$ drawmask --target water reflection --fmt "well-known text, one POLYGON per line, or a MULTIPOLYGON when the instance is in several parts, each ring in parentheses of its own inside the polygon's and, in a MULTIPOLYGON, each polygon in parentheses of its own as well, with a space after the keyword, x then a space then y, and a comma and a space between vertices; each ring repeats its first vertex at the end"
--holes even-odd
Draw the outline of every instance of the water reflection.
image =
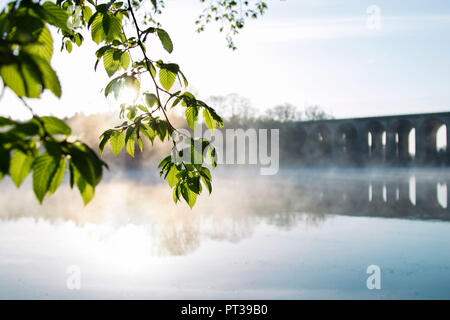
POLYGON ((291 228, 300 223, 319 228, 324 221, 335 215, 379 217, 389 218, 450 220, 448 204, 450 172, 379 172, 345 171, 333 172, 285 170, 276 176, 264 177, 250 174, 230 176, 229 172, 217 173, 213 195, 200 197, 198 204, 191 212, 186 205, 174 205, 166 185, 148 183, 143 172, 140 179, 112 179, 98 188, 94 201, 85 208, 75 192, 65 188, 49 199, 39 207, 28 185, 18 190, 4 183, 0 186, 1 221, 14 221, 22 219, 32 219, 56 225, 70 221, 79 228, 90 228, 91 236, 106 239, 119 230, 134 224, 146 232, 154 253, 160 255, 184 255, 194 252, 205 240, 222 240, 237 242, 250 236, 256 227, 263 222, 282 228, 291 228))
POLYGON ((362 216, 406 218, 449 220, 450 216, 447 204, 448 194, 447 186, 450 182, 446 175, 439 176, 435 175, 416 174, 414 175, 377 175, 359 178, 354 176, 331 178, 324 180, 310 181, 308 185, 298 186, 299 193, 311 201, 303 204, 302 209, 310 212, 362 216))

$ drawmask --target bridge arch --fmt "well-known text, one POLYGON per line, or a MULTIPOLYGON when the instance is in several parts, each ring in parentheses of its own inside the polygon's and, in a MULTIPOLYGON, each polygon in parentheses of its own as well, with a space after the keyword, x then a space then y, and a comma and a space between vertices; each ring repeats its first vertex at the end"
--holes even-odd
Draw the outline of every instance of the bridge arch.
MULTIPOLYGON (((438 147, 438 139, 437 134, 439 130, 444 127, 446 131, 446 124, 442 120, 432 117, 434 118, 429 118, 424 120, 421 125, 421 134, 422 134, 421 138, 423 142, 424 150, 423 156, 424 160, 433 161, 437 160, 439 152, 438 147)), ((447 151, 446 140, 445 143, 445 148, 444 152, 447 151)))
POLYGON ((410 161, 412 157, 411 157, 409 148, 410 136, 411 130, 415 128, 412 122, 406 119, 401 119, 395 122, 394 122, 390 129, 392 135, 394 140, 391 142, 394 146, 390 152, 395 152, 394 153, 392 158, 398 160, 396 161, 405 162, 410 161))
MULTIPOLYGON (((302 158, 302 163, 314 166, 318 164, 330 165, 351 163, 357 166, 363 166, 367 164, 382 164, 399 166, 412 164, 417 165, 443 165, 450 166, 450 112, 440 113, 412 114, 372 117, 340 119, 331 119, 312 121, 301 121, 292 124, 301 128, 294 132, 296 143, 288 143, 287 149, 302 158)), ((290 138, 284 140, 293 142, 290 138)), ((292 137, 292 131, 288 137, 292 137)))
POLYGON ((444 152, 449 151, 449 148, 447 142, 448 138, 447 137, 448 127, 447 129, 448 124, 442 124, 438 129, 436 133, 436 141, 438 154, 440 152, 444 152), (440 140, 441 138, 441 142, 440 140))
POLYGON ((352 123, 349 122, 342 124, 337 128, 336 135, 336 141, 338 149, 339 154, 347 160, 352 159, 357 152, 357 140, 358 136, 356 127, 352 123))
POLYGON ((324 124, 319 124, 314 127, 311 133, 311 145, 312 153, 321 156, 329 157, 332 152, 332 136, 330 128, 324 124))
POLYGON ((285 157, 290 158, 299 156, 302 157, 307 156, 308 151, 307 147, 309 143, 309 138, 307 130, 302 126, 294 126, 292 129, 292 135, 287 137, 286 141, 280 141, 280 143, 283 143, 282 148, 283 152, 285 152, 285 157), (292 143, 293 140, 296 143, 292 143))
POLYGON ((364 133, 367 139, 368 148, 365 149, 368 150, 368 158, 372 160, 382 160, 385 158, 386 136, 386 128, 379 121, 373 120, 368 123, 365 127, 364 133))

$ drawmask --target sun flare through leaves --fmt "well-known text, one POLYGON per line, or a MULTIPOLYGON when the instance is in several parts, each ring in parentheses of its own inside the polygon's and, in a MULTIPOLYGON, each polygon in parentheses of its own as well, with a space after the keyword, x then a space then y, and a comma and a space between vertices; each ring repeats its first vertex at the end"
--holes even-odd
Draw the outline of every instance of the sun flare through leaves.
MULTIPOLYGON (((177 108, 182 110, 189 128, 194 129, 201 116, 210 131, 223 126, 223 120, 211 107, 188 91, 188 80, 178 63, 150 58, 146 46, 151 42, 157 42, 169 55, 175 48, 168 29, 163 29, 157 18, 164 6, 164 0, 150 1, 151 10, 145 10, 144 0, 130 0, 122 1, 66 0, 46 1, 23 0, 7 2, 0 13, 0 74, 4 87, 12 91, 32 114, 31 121, 17 121, 0 116, 0 180, 8 174, 18 188, 31 172, 33 182, 33 189, 38 201, 42 202, 47 195, 55 192, 68 173, 70 187, 77 187, 85 204, 92 200, 97 186, 107 165, 87 144, 71 136, 71 128, 62 120, 55 117, 41 117, 34 112, 29 103, 29 99, 40 98, 44 92, 50 92, 59 99, 63 93, 58 75, 52 66, 52 58, 55 53, 55 36, 61 41, 60 50, 70 53, 85 42, 85 37, 90 37, 97 46, 93 66, 96 71, 101 64, 110 79, 104 89, 105 97, 113 95, 118 105, 119 115, 122 124, 107 130, 100 137, 99 152, 103 153, 108 143, 116 156, 124 149, 133 157, 144 148, 143 139, 148 139, 152 145, 156 139, 173 144, 172 153, 162 160, 159 167, 161 176, 169 183, 175 203, 183 198, 192 209, 203 187, 212 192, 211 177, 207 162, 213 169, 216 165, 215 149, 207 140, 185 137, 183 147, 173 137, 181 133, 170 121, 170 109, 177 108)), ((236 5, 234 1, 218 1, 217 5, 230 13, 231 28, 242 27, 243 20, 235 18, 236 5)), ((246 1, 242 13, 249 17, 252 12, 246 1)), ((257 2, 257 10, 261 15, 265 8, 265 2, 257 2)))

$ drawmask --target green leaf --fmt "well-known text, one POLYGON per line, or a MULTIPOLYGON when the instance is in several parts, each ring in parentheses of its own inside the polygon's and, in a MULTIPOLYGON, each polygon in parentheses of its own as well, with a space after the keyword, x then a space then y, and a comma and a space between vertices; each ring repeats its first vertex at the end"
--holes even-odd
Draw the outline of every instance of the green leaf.
POLYGON ((209 169, 205 167, 201 167, 200 171, 199 169, 200 174, 209 180, 211 180, 212 177, 209 169))
POLYGON ((96 43, 98 44, 103 41, 106 37, 106 36, 103 29, 103 14, 99 12, 96 12, 91 18, 89 22, 92 24, 90 24, 92 40, 96 43))
POLYGON ((188 184, 182 184, 181 187, 181 193, 183 197, 188 204, 191 209, 192 209, 195 204, 197 198, 197 194, 189 189, 187 185, 188 184))
POLYGON ((129 68, 128 67, 130 62, 130 56, 128 52, 124 51, 121 55, 120 59, 122 68, 125 70, 129 68))
POLYGON ((189 126, 194 130, 195 126, 195 122, 197 121, 198 117, 198 109, 195 107, 188 107, 185 112, 185 115, 189 126))
POLYGON ((55 71, 53 70, 48 62, 41 58, 36 57, 35 61, 37 64, 39 68, 42 75, 43 83, 44 87, 48 89, 57 97, 61 97, 61 88, 60 83, 55 71))
POLYGON ((209 169, 205 167, 201 167, 201 168, 199 171, 201 178, 203 182, 207 188, 209 192, 210 195, 212 191, 211 179, 211 175, 209 169))
POLYGON ((134 127, 130 127, 127 129, 125 141, 126 145, 126 149, 129 154, 133 157, 134 157, 135 149, 136 131, 134 127))
POLYGON ((203 109, 203 115, 205 122, 206 126, 212 131, 214 131, 216 127, 216 122, 212 117, 207 108, 203 109))
POLYGON ((31 169, 34 158, 30 155, 28 155, 22 152, 17 150, 13 155, 9 167, 9 173, 13 181, 18 188, 21 185, 23 181, 29 173, 31 169))
POLYGON ((65 47, 68 52, 71 53, 72 49, 72 42, 70 40, 66 40, 65 43, 65 47))
POLYGON ((44 25, 43 17, 44 11, 41 6, 30 3, 32 2, 27 2, 27 6, 34 6, 41 16, 36 16, 36 14, 27 8, 21 8, 14 10, 11 6, 9 9, 2 11, 2 39, 5 39, 5 31, 7 34, 7 38, 13 42, 23 43, 27 43, 36 41, 44 25))
POLYGON ((223 127, 224 126, 224 122, 222 118, 217 114, 213 108, 206 106, 206 104, 205 103, 205 107, 209 112, 209 113, 212 117, 218 123, 219 127, 223 127))
POLYGON ((82 176, 85 181, 94 187, 99 183, 102 177, 102 167, 107 165, 102 161, 101 161, 93 151, 85 144, 72 144, 68 146, 71 157, 71 162, 78 171, 82 176))
POLYGON ((69 13, 64 10, 50 1, 46 1, 42 6, 42 10, 38 13, 49 23, 67 32, 71 32, 67 25, 67 22, 69 18, 69 13))
POLYGON ((40 71, 34 62, 27 59, 20 59, 20 60, 15 63, 0 65, 0 74, 5 85, 9 87, 17 96, 22 97, 39 98, 42 91, 42 76, 40 71))
POLYGON ((182 96, 182 100, 181 104, 186 107, 192 106, 193 107, 197 107, 197 101, 194 95, 189 92, 184 92, 182 96))
POLYGON ((165 137, 168 136, 168 131, 169 127, 167 122, 163 120, 159 120, 161 121, 157 121, 157 125, 156 128, 157 134, 161 141, 162 142, 164 142, 165 137))
POLYGON ((81 194, 84 205, 87 205, 92 199, 94 195, 94 187, 86 181, 80 173, 75 166, 71 166, 73 171, 73 179, 79 190, 80 194, 81 194))
POLYGON ((113 7, 116 9, 120 8, 123 4, 123 2, 117 2, 113 4, 113 7))
POLYGON ((5 126, 14 125, 16 122, 8 118, 7 118, 0 116, 0 127, 5 126))
POLYGON ((169 163, 171 162, 172 158, 172 156, 170 155, 166 157, 158 164, 158 168, 161 168, 165 166, 169 163))
POLYGON ((80 33, 78 33, 74 35, 74 41, 79 48, 83 42, 84 38, 83 37, 80 33))
POLYGON ((148 108, 140 104, 136 106, 138 107, 137 108, 141 110, 143 112, 147 113, 150 111, 147 109, 148 108))
POLYGON ((23 52, 16 57, 14 63, 2 65, 0 67, 0 74, 5 85, 9 87, 20 97, 40 98, 39 97, 44 88, 50 89, 57 97, 61 97, 61 89, 60 84, 55 72, 51 67, 47 60, 37 55, 33 55, 23 52))
POLYGON ((73 189, 74 183, 74 171, 75 169, 73 165, 70 160, 69 165, 69 185, 71 189, 73 189))
POLYGON ((208 190, 209 194, 211 194, 212 190, 212 186, 210 180, 206 178, 202 175, 201 178, 203 182, 208 190))
POLYGON ((40 118, 44 125, 46 130, 50 135, 61 134, 68 136, 71 134, 71 128, 65 123, 61 120, 55 117, 49 116, 45 116, 47 117, 40 117, 40 118))
POLYGON ((0 144, 0 177, 1 177, 6 173, 9 171, 10 161, 10 151, 3 148, 2 144, 0 144))
POLYGON ((188 82, 184 74, 180 71, 179 70, 179 74, 182 76, 184 83, 185 87, 188 87, 188 82))
POLYGON ((43 142, 43 143, 47 153, 52 156, 57 158, 61 156, 62 152, 62 144, 58 142, 51 140, 47 140, 43 142))
POLYGON ((130 106, 129 108, 128 106, 129 113, 128 111, 127 118, 132 121, 134 121, 132 120, 136 117, 137 113, 137 109, 136 106, 130 106))
POLYGON ((125 136, 123 133, 123 132, 118 131, 114 131, 112 135, 111 134, 110 142, 111 148, 115 156, 117 156, 125 145, 125 136))
POLYGON ((200 194, 201 190, 200 181, 200 177, 198 176, 192 177, 188 176, 187 181, 188 188, 192 191, 197 194, 200 194))
POLYGON ((179 171, 175 165, 172 165, 166 177, 166 179, 170 187, 173 188, 178 182, 177 173, 178 175, 179 171))
POLYGON ((145 101, 148 107, 151 108, 152 108, 155 103, 157 103, 158 100, 156 95, 152 93, 145 93, 144 95, 145 101))
POLYGON ((83 12, 83 16, 85 21, 89 21, 92 16, 92 11, 89 6, 85 5, 86 6, 83 6, 82 10, 83 12))
POLYGON ((141 33, 145 35, 144 36, 143 41, 145 41, 148 35, 149 34, 153 33, 157 30, 156 29, 155 27, 150 27, 146 29, 141 33))
POLYGON ((106 14, 109 18, 109 22, 108 29, 104 29, 105 36, 105 40, 109 42, 110 42, 116 39, 120 41, 120 36, 122 32, 122 23, 120 19, 114 15, 110 13, 106 14))
POLYGON ((41 57, 49 63, 51 59, 53 51, 53 41, 49 29, 45 26, 44 26, 37 40, 37 42, 33 42, 22 46, 21 50, 33 55, 41 57))
POLYGON ((121 57, 121 51, 117 49, 109 49, 104 53, 103 57, 103 61, 104 67, 109 77, 110 77, 120 68, 121 64, 120 55, 121 57))
POLYGON ((99 145, 99 150, 100 154, 102 154, 106 145, 111 137, 114 131, 115 130, 106 130, 100 137, 101 141, 99 145))
POLYGON ((91 27, 91 34, 93 41, 98 44, 103 41, 106 41, 108 44, 114 40, 120 40, 122 32, 122 25, 121 21, 118 17, 114 15, 109 12, 105 13, 97 11, 91 18, 89 22, 89 26, 91 27))
POLYGON ((141 152, 143 151, 143 142, 140 136, 138 136, 136 141, 137 141, 138 146, 141 152))
POLYGON ((147 61, 149 66, 149 71, 147 67, 147 64, 144 64, 146 69, 148 70, 152 76, 154 79, 156 76, 156 70, 153 64, 149 61, 147 61))
POLYGON ((157 29, 157 34, 165 50, 169 52, 170 54, 173 50, 173 44, 168 34, 165 30, 161 29, 157 29))
POLYGON ((46 153, 44 153, 37 158, 36 158, 33 164, 33 189, 36 196, 39 202, 42 203, 44 197, 48 191, 50 186, 51 180, 58 166, 58 162, 56 158, 51 156, 46 153))
POLYGON ((153 8, 153 9, 156 13, 158 9, 158 5, 157 0, 151 0, 151 1, 153 8))
POLYGON ((157 132, 151 128, 146 124, 141 124, 141 130, 140 128, 142 134, 148 138, 151 141, 152 145, 157 134, 157 132))
MULTIPOLYGON (((112 79, 105 88, 105 89, 104 93, 106 98, 111 92, 118 92, 120 88, 120 81, 122 78, 122 76, 112 79)), ((118 95, 116 94, 115 94, 116 96, 118 95)))
POLYGON ((103 31, 105 34, 105 35, 109 32, 111 23, 111 18, 108 14, 104 14, 102 18, 102 23, 103 31))
POLYGON ((106 45, 97 50, 95 54, 96 54, 97 60, 95 64, 94 70, 96 71, 96 70, 98 63, 102 57, 105 53, 107 51, 113 47, 110 45, 106 45))
POLYGON ((57 189, 60 185, 63 179, 65 171, 66 165, 66 163, 65 158, 61 158, 59 162, 56 170, 52 178, 50 183, 49 190, 50 194, 53 194, 57 189))
POLYGON ((159 69, 159 80, 164 89, 168 90, 169 91, 175 81, 177 72, 174 72, 175 68, 169 68, 170 65, 165 65, 159 69))
POLYGON ((213 168, 215 168, 217 166, 216 157, 216 152, 214 148, 210 147, 207 151, 207 155, 213 168))
POLYGON ((173 199, 174 203, 177 203, 179 199, 179 195, 180 191, 179 185, 175 185, 177 186, 173 189, 173 199))
POLYGON ((23 138, 36 135, 39 133, 40 129, 39 125, 35 123, 33 118, 31 121, 23 123, 18 123, 8 132, 16 136, 23 138))
POLYGON ((172 108, 174 108, 183 98, 183 96, 178 96, 174 101, 171 107, 172 108))
POLYGON ((167 122, 162 120, 151 118, 150 118, 148 123, 149 127, 153 130, 163 143, 168 131, 168 126, 167 122))

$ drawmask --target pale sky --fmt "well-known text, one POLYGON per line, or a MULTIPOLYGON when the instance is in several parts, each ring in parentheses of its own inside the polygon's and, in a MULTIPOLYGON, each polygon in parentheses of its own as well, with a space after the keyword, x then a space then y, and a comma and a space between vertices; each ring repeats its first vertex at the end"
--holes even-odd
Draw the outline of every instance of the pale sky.
MULTIPOLYGON (((227 48, 224 34, 219 34, 217 25, 208 25, 206 33, 196 34, 194 22, 201 10, 200 0, 166 0, 166 7, 161 18, 164 27, 169 33, 174 43, 174 52, 170 55, 164 53, 157 39, 147 44, 152 57, 178 63, 200 99, 206 99, 210 96, 236 93, 248 98, 262 114, 266 108, 287 102, 302 108, 316 103, 338 118, 411 113, 450 111, 450 1, 413 1, 285 0, 268 0, 269 9, 263 17, 249 22, 235 40, 239 50, 232 51, 227 48), (380 23, 374 25, 366 9, 375 4, 380 12, 380 23)), ((56 37, 53 62, 62 83, 63 95, 59 100, 46 93, 41 100, 29 100, 39 114, 67 116, 77 112, 91 113, 113 110, 116 106, 107 102, 101 92, 109 80, 101 65, 94 73, 96 46, 86 34, 86 41, 82 48, 75 47, 71 54, 58 52, 60 44, 56 37)), ((1 115, 27 116, 27 112, 8 91, 2 101, 0 111, 1 115)))

